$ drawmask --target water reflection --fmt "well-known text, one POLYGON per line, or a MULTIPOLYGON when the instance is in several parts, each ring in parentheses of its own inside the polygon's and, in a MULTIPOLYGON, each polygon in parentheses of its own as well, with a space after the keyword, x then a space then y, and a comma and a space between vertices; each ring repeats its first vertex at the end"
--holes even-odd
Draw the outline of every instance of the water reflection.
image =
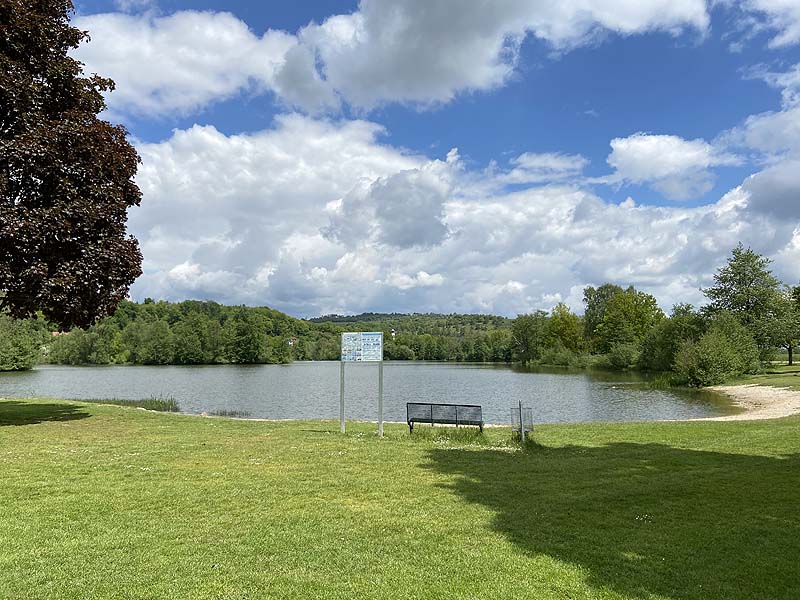
MULTIPOLYGON (((384 377, 384 417, 390 421, 405 421, 405 403, 410 401, 481 404, 487 423, 506 424, 509 420, 510 406, 520 401, 533 407, 536 422, 619 421, 693 418, 726 414, 732 410, 729 402, 714 393, 669 389, 649 389, 640 375, 551 369, 525 369, 503 365, 408 362, 386 362, 384 377)), ((339 362, 299 362, 288 365, 123 367, 85 367, 45 366, 30 372, 0 374, 0 397, 111 398, 139 399, 154 396, 173 396, 184 412, 234 414, 273 419, 337 419, 339 403, 339 362)), ((373 420, 377 418, 377 364, 348 364, 346 371, 346 411, 348 419, 373 420)))

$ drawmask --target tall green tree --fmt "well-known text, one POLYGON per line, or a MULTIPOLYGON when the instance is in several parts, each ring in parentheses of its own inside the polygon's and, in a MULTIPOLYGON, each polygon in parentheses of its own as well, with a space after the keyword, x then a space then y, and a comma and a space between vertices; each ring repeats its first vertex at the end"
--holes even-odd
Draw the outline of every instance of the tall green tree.
POLYGON ((126 234, 127 209, 140 203, 140 191, 133 180, 139 160, 123 129, 97 117, 105 108, 102 92, 113 90, 113 81, 95 75, 84 77, 81 64, 68 54, 89 38, 87 33, 69 25, 69 16, 75 11, 71 0, 0 0, 0 293, 0 306, 17 318, 30 317, 38 311, 64 329, 90 325, 98 318, 111 313, 126 296, 130 285, 141 273, 141 254, 136 240, 126 234))
POLYGON ((583 327, 580 317, 571 312, 568 306, 563 303, 559 303, 551 311, 548 328, 549 336, 549 345, 554 346, 558 344, 575 354, 584 349, 584 342, 583 327))
POLYGON ((655 297, 631 287, 624 291, 616 293, 607 301, 602 321, 596 328, 595 333, 597 350, 607 354, 617 345, 626 344, 640 345, 648 333, 664 316, 663 311, 659 308, 655 297))
POLYGON ((228 320, 224 326, 225 348, 225 356, 229 362, 239 364, 255 364, 263 361, 267 349, 265 335, 253 314, 242 307, 233 318, 228 320))
POLYGON ((751 333, 759 348, 762 360, 766 360, 779 341, 776 336, 775 322, 781 307, 781 283, 768 268, 772 261, 739 243, 732 253, 725 266, 721 267, 714 276, 714 284, 703 291, 711 302, 706 308, 707 313, 713 315, 720 312, 727 312, 736 317, 751 333))
POLYGON ((712 312, 727 311, 734 315, 746 326, 763 317, 773 313, 781 283, 768 268, 772 261, 739 243, 728 260, 726 265, 720 268, 714 276, 714 284, 702 291, 711 301, 707 309, 712 312))
POLYGON ((530 314, 518 315, 512 325, 512 347, 515 360, 525 363, 539 360, 546 346, 548 331, 548 316, 546 312, 540 310, 530 314))
POLYGON ((584 289, 583 301, 585 306, 583 324, 584 322, 584 336, 590 343, 594 342, 596 335, 596 330, 602 321, 605 314, 607 303, 613 296, 624 291, 620 286, 614 284, 606 283, 596 288, 589 286, 584 289))

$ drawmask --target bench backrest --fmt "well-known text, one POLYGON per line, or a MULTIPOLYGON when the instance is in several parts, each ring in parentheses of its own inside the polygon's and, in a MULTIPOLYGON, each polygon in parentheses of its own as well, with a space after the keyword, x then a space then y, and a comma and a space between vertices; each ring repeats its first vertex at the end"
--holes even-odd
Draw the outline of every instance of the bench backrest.
POLYGON ((417 420, 440 422, 482 422, 482 407, 479 405, 462 405, 427 403, 407 403, 407 417, 409 422, 417 420))

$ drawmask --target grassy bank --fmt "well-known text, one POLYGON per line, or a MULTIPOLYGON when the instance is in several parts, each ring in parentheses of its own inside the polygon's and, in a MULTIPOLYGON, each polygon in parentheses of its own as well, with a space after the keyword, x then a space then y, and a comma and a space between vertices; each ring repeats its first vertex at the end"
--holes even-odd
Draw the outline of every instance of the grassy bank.
POLYGON ((331 422, 260 422, 152 413, 130 408, 48 400, 7 400, 0 405, 0 598, 409 598, 798 598, 800 589, 795 573, 800 554, 800 520, 797 510, 800 481, 800 417, 760 422, 600 424, 545 426, 536 429, 537 444, 523 450, 510 441, 507 429, 491 429, 484 435, 429 431, 410 437, 405 427, 388 425, 386 439, 376 439, 373 424, 352 424, 344 437, 331 422))
POLYGON ((787 388, 796 390, 800 390, 800 365, 786 366, 788 365, 772 365, 763 373, 752 375, 747 375, 729 382, 731 384, 754 384, 787 388))

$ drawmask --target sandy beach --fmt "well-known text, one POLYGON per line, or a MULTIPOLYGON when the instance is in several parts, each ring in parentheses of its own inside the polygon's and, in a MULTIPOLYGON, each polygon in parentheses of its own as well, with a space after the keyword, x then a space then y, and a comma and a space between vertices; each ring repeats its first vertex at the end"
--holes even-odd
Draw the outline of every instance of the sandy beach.
POLYGON ((745 410, 738 414, 719 417, 711 417, 699 420, 731 421, 738 420, 755 420, 779 418, 789 416, 800 413, 800 391, 784 388, 766 386, 755 384, 747 384, 743 385, 726 385, 714 386, 707 388, 725 394, 732 398, 735 404, 745 410))

